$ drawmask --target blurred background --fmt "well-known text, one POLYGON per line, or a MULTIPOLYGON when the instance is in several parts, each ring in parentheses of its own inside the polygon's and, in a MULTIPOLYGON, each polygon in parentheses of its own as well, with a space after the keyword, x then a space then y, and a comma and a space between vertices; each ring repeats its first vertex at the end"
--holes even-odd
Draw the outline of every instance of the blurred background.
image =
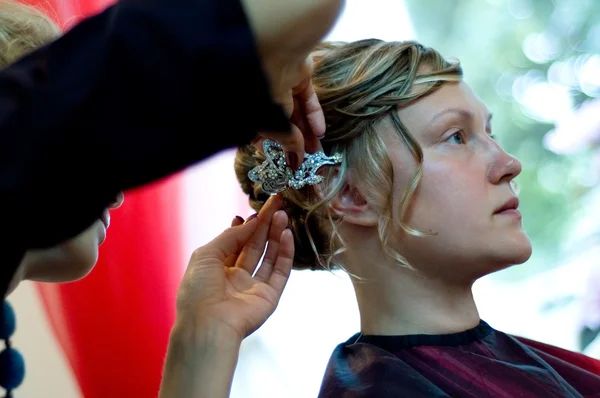
MULTIPOLYGON (((348 0, 343 16, 328 38, 347 41, 373 37, 389 40, 416 39, 441 51, 445 55, 461 59, 466 79, 494 114, 494 130, 503 148, 520 159, 525 169, 518 179, 524 226, 533 242, 534 255, 526 264, 493 274, 477 282, 475 290, 482 318, 498 329, 600 358, 600 209, 600 2, 594 0, 355 0, 348 0)), ((315 397, 327 362, 333 348, 359 330, 358 313, 351 284, 342 273, 294 272, 277 311, 263 327, 244 342, 231 397, 315 397)), ((161 208, 177 206, 179 224, 172 226, 181 237, 181 245, 173 250, 183 254, 173 260, 171 278, 176 283, 193 248, 207 242, 227 226, 235 213, 245 217, 252 213, 237 185, 232 169, 233 151, 226 151, 160 185, 133 194, 129 207, 142 197, 149 201, 148 214, 166 214, 161 208), (166 188, 180 192, 175 199, 161 196, 166 188)), ((59 396, 65 398, 101 396, 78 382, 85 372, 72 352, 78 339, 68 318, 68 305, 37 285, 25 284, 11 299, 20 317, 15 343, 25 354, 28 366, 27 383, 16 392, 16 397, 59 396)), ((101 249, 109 264, 100 264, 88 281, 132 264, 117 264, 113 253, 131 243, 120 238, 131 214, 126 205, 115 212, 107 244, 101 249)), ((127 329, 129 316, 122 317, 117 328, 101 320, 119 308, 109 306, 96 309, 98 344, 113 361, 120 351, 111 351, 108 342, 118 328, 127 329)), ((119 342, 122 346, 139 344, 153 327, 167 330, 156 338, 163 339, 169 329, 169 316, 157 316, 173 309, 165 307, 149 318, 162 321, 136 332, 140 339, 119 342)), ((148 217, 149 229, 158 243, 169 237, 164 217, 148 217)), ((143 396, 147 395, 120 395, 115 376, 104 372, 101 383, 117 385, 110 396, 143 396)), ((78 11, 55 11, 64 22, 78 18, 78 11)), ((130 303, 131 290, 119 290, 121 303, 130 303)), ((87 9, 87 14, 102 8, 106 3, 100 2, 87 9)), ((143 346, 130 360, 139 361, 144 354, 143 346)), ((112 295, 110 285, 104 294, 112 295)))

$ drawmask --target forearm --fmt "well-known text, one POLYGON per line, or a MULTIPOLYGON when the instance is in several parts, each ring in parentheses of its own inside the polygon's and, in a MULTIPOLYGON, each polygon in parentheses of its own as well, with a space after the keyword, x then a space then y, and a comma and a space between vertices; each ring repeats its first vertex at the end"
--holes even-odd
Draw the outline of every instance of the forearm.
POLYGON ((159 398, 198 398, 202 397, 219 398, 225 398, 229 395, 241 343, 238 337, 227 331, 209 324, 190 326, 176 325, 171 333, 160 391, 159 398))

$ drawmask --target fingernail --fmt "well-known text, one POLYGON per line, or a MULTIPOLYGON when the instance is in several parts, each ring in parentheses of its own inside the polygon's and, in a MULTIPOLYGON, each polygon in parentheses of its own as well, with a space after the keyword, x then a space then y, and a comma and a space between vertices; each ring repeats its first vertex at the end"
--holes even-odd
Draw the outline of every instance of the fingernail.
POLYGON ((236 214, 235 218, 242 223, 244 223, 244 220, 241 216, 237 215, 236 214))
POLYGON ((250 216, 246 219, 245 223, 247 223, 258 216, 258 213, 254 213, 254 214, 250 216))
POLYGON ((287 156, 287 161, 288 165, 292 170, 296 170, 298 166, 298 158, 296 154, 292 152, 288 152, 286 158, 287 156))

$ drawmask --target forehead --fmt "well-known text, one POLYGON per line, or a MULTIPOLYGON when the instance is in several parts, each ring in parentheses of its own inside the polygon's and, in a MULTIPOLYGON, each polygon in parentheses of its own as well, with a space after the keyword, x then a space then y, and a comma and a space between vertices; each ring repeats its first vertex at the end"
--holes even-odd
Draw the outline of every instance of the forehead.
POLYGON ((417 135, 429 126, 434 116, 447 109, 461 109, 476 116, 477 119, 487 121, 489 112, 487 108, 468 85, 463 81, 458 82, 448 82, 443 84, 439 89, 415 102, 410 105, 399 110, 399 117, 412 134, 417 135))

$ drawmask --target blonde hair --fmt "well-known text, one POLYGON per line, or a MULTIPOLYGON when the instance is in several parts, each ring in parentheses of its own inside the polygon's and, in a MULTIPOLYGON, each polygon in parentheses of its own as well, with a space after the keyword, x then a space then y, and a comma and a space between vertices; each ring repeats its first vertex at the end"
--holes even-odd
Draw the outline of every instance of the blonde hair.
POLYGON ((4 68, 26 55, 57 38, 61 33, 59 27, 46 15, 35 7, 30 6, 11 0, 0 0, 0 68, 4 68))
MULTIPOLYGON (((381 211, 377 230, 385 252, 403 266, 409 266, 405 258, 392 248, 389 241, 393 210, 392 196, 393 168, 384 143, 376 129, 384 118, 389 118, 417 163, 417 169, 405 190, 401 201, 399 226, 407 233, 419 236, 424 234, 409 227, 403 220, 421 178, 423 157, 422 149, 400 120, 397 110, 437 90, 446 81, 461 81, 462 71, 459 63, 446 60, 436 51, 415 42, 387 42, 371 39, 349 43, 335 42, 323 43, 313 54, 315 65, 312 81, 325 114, 327 130, 322 143, 326 153, 342 153, 344 160, 338 169, 327 168, 323 186, 328 187, 324 194, 318 195, 313 187, 284 191, 285 207, 295 239, 296 249, 294 267, 298 269, 333 269, 333 257, 344 251, 344 241, 337 228, 340 220, 333 217, 327 205, 344 186, 350 170, 362 193, 369 195, 369 201, 381 211)), ((263 162, 264 156, 250 145, 238 149, 235 165, 236 175, 244 192, 248 194, 251 207, 257 211, 262 207, 267 196, 247 178, 249 169, 263 162)))

